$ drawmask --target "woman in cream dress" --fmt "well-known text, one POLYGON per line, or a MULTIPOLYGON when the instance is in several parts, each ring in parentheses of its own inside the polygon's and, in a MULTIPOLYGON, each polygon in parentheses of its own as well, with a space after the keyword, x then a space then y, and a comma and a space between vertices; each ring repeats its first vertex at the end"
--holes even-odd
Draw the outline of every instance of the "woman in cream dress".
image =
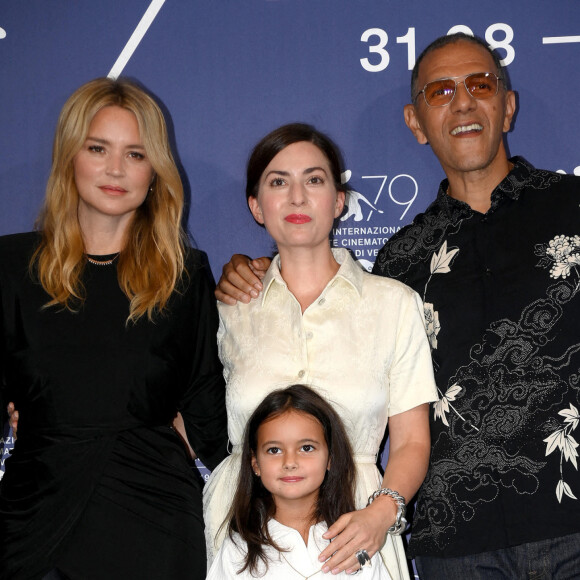
POLYGON ((371 558, 379 548, 392 578, 409 578, 401 537, 386 533, 398 514, 395 501, 389 495, 381 495, 367 508, 368 497, 377 489, 390 488, 410 500, 426 475, 429 453, 428 403, 437 399, 420 298, 408 287, 396 281, 374 276, 362 270, 344 249, 330 250, 329 235, 334 221, 343 211, 345 195, 340 179, 340 157, 331 140, 308 125, 291 124, 270 133, 255 147, 248 165, 246 194, 253 217, 269 231, 279 250, 263 281, 263 292, 249 304, 220 305, 219 349, 227 385, 228 430, 233 453, 214 470, 204 491, 204 512, 209 561, 221 544, 240 463, 240 445, 247 419, 268 392, 297 382, 309 385, 333 404, 343 420, 353 447, 357 469, 357 511, 344 515, 328 529, 328 537, 336 537, 329 548, 321 553, 322 563, 336 551, 323 570, 356 570, 359 566, 355 552, 365 548, 371 558), (390 453, 383 479, 375 463, 389 421, 390 453))

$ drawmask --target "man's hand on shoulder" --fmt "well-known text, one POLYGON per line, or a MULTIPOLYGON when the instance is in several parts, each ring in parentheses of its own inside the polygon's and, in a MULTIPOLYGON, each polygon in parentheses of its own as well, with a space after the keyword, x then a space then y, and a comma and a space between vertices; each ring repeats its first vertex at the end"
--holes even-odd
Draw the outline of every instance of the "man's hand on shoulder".
POLYGON ((252 298, 256 298, 262 289, 262 280, 271 262, 270 258, 264 257, 252 260, 247 256, 238 254, 234 254, 228 263, 223 267, 222 274, 216 288, 215 295, 218 300, 226 304, 235 305, 237 301, 245 303, 249 303, 252 298))
POLYGON ((15 409, 14 405, 11 401, 7 406, 7 410, 9 417, 9 424, 13 431, 14 439, 17 435, 17 429, 18 425, 19 415, 18 411, 15 409))

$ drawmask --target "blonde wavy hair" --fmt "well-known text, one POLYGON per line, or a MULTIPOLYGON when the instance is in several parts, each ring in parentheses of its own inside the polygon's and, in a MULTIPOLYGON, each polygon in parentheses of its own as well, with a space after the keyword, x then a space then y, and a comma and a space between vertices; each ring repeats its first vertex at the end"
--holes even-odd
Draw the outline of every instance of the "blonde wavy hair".
POLYGON ((121 79, 98 78, 83 85, 69 97, 59 116, 53 147, 52 166, 43 207, 36 225, 41 232, 41 241, 30 263, 30 268, 51 298, 46 307, 60 305, 72 311, 78 310, 85 297, 81 276, 86 263, 85 249, 78 217, 79 196, 75 183, 73 160, 81 148, 88 134, 90 124, 97 112, 106 106, 117 106, 133 112, 137 120, 141 139, 155 176, 145 201, 136 211, 126 233, 124 245, 119 257, 117 270, 120 287, 130 300, 130 309, 127 322, 134 322, 146 314, 150 321, 154 314, 162 312, 184 271, 184 258, 186 237, 181 225, 184 201, 183 186, 170 148, 165 120, 160 107, 145 91, 132 81, 121 79))

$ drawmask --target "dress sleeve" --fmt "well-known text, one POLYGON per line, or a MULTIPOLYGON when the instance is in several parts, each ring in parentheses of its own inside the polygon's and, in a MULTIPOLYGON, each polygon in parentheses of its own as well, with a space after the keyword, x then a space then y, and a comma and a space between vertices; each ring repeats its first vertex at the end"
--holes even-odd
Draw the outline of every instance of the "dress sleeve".
POLYGON ((438 397, 435 384, 430 348, 425 326, 422 301, 416 292, 409 289, 409 293, 401 306, 401 317, 398 325, 395 354, 390 373, 390 416, 409 410, 421 404, 435 401, 438 397))
POLYGON ((198 266, 189 270, 189 287, 185 299, 192 301, 193 314, 191 324, 195 325, 192 331, 191 364, 188 384, 178 407, 183 417, 188 439, 196 454, 206 467, 213 470, 227 454, 227 420, 225 404, 225 383, 217 349, 217 336, 218 320, 217 307, 213 292, 213 281, 208 267, 198 266))

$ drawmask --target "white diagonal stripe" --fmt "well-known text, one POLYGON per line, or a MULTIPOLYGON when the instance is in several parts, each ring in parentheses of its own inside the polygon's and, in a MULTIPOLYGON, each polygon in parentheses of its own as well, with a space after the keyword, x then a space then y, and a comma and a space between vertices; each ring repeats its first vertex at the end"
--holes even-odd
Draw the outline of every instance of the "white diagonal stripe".
POLYGON ((136 28, 107 76, 115 80, 121 74, 124 68, 136 49, 166 0, 152 0, 151 3, 136 28))
POLYGON ((562 36, 560 37, 542 37, 542 44, 549 44, 570 43, 580 43, 580 36, 562 36))

